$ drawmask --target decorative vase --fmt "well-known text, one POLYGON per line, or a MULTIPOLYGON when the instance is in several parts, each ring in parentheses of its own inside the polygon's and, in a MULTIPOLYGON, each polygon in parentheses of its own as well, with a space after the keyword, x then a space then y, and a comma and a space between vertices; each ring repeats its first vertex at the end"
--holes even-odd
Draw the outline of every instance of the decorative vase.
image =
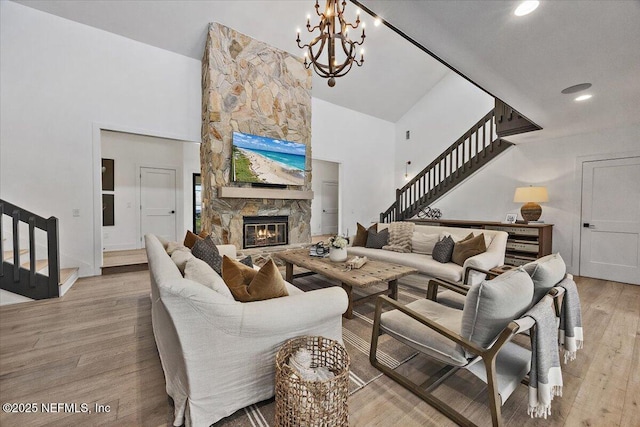
POLYGON ((339 248, 331 247, 330 250, 329 259, 333 262, 343 262, 347 260, 347 252, 346 248, 339 248))

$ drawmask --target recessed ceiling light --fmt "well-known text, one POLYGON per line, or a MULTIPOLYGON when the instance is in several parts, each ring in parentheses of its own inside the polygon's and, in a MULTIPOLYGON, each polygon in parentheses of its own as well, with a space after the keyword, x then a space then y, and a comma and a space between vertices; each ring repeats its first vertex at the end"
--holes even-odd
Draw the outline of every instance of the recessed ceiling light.
POLYGON ((515 9, 514 14, 517 16, 523 16, 528 14, 532 12, 538 7, 540 2, 537 0, 526 0, 528 1, 524 1, 515 9))
POLYGON ((575 98, 575 101, 579 101, 578 102, 587 100, 593 97, 592 96, 591 94, 584 94, 586 95, 582 95, 575 98))
POLYGON ((561 91, 562 94, 571 94, 579 92, 590 88, 593 85, 590 83, 580 83, 582 84, 577 84, 566 88, 561 91))

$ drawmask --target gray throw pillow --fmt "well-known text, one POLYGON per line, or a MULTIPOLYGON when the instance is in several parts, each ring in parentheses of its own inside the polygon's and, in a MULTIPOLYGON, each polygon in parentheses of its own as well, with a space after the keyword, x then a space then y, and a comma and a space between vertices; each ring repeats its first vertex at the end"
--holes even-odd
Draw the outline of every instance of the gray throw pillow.
MULTIPOLYGON (((528 310, 533 296, 533 283, 528 273, 521 268, 504 273, 492 280, 485 280, 480 283, 471 286, 465 300, 462 317, 461 336, 475 343, 484 348, 488 347, 506 326, 513 320, 518 318, 528 310)), ((467 357, 473 357, 470 353, 466 352, 467 357)))
POLYGON ((250 256, 246 256, 245 258, 238 260, 240 263, 252 268, 253 268, 253 264, 252 259, 250 256))
POLYGON ((452 256, 455 245, 454 241, 449 234, 438 242, 435 245, 432 252, 432 258, 437 261, 441 263, 447 263, 451 261, 452 256))
POLYGON ((559 253, 543 257, 523 267, 532 278, 534 285, 534 294, 531 304, 534 305, 553 287, 563 280, 566 274, 566 265, 559 253))
POLYGON ((369 229, 368 232, 367 241, 365 247, 368 248, 380 249, 388 243, 389 232, 386 228, 379 232, 373 231, 375 230, 369 229))
POLYGON ((221 274, 222 266, 222 258, 215 243, 210 236, 209 237, 196 241, 191 251, 194 256, 206 262, 216 273, 221 274))

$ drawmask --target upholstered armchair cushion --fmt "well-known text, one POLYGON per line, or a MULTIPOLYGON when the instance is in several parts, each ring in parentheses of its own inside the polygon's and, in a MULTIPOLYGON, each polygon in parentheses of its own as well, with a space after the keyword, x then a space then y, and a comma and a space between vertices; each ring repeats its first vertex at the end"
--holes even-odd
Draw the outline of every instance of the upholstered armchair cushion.
MULTIPOLYGON (((402 342, 425 353, 446 364, 457 366, 464 366, 468 362, 462 349, 454 342, 439 333, 402 313, 398 309, 381 314, 380 328, 385 332, 402 342)), ((462 311, 448 307, 427 299, 420 299, 406 305, 406 307, 433 321, 457 334, 461 333, 462 311)))
MULTIPOLYGON (((484 348, 488 347, 511 320, 518 318, 529 308, 533 297, 533 283, 529 274, 520 268, 503 274, 490 281, 485 280, 480 283, 470 287, 465 303, 462 317, 461 336, 466 338, 484 348)), ((467 352, 468 357, 473 356, 467 352)))
POLYGON ((531 263, 525 265, 523 268, 532 278, 534 286, 534 292, 532 304, 536 304, 548 291, 562 280, 566 274, 566 265, 559 253, 555 253, 541 258, 531 263))

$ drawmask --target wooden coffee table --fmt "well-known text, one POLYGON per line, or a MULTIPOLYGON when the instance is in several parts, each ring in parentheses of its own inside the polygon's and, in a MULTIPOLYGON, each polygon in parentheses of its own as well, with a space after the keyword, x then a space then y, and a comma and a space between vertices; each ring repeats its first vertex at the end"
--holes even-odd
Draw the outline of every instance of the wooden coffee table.
POLYGON ((286 263, 286 280, 291 284, 295 278, 316 274, 340 281, 343 289, 347 292, 349 303, 347 311, 342 315, 347 318, 353 318, 353 306, 361 304, 382 294, 387 294, 392 298, 397 300, 398 295, 397 286, 397 279, 410 274, 416 274, 418 270, 400 265, 382 261, 370 260, 361 268, 347 271, 345 262, 332 262, 328 258, 313 257, 309 255, 309 249, 297 249, 272 254, 286 263), (355 300, 353 293, 353 287, 364 288, 374 284, 387 283, 388 289, 368 295, 355 300), (294 265, 310 271, 294 275, 293 273, 294 265))

